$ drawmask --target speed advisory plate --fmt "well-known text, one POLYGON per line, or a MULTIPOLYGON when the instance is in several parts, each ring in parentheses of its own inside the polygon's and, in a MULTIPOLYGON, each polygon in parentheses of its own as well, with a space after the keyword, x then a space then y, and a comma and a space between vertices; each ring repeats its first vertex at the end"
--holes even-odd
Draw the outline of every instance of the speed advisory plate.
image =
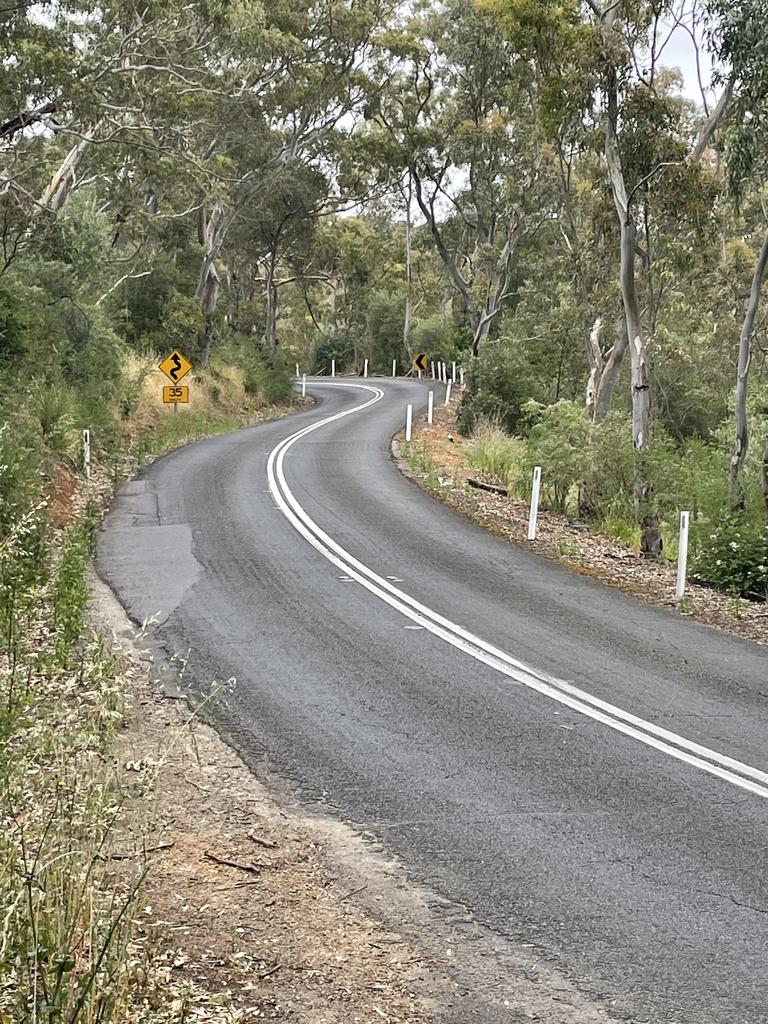
POLYGON ((163 402, 167 404, 188 404, 189 400, 189 386, 163 386, 163 402))

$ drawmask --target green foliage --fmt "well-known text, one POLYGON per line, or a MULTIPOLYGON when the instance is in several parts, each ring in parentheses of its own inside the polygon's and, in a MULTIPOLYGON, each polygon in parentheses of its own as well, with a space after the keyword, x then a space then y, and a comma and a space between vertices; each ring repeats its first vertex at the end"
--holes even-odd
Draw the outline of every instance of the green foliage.
POLYGON ((0 634, 3 638, 5 669, 0 678, 0 810, 7 825, 0 834, 0 947, 0 1019, 11 1021, 44 1020, 57 1024, 90 1024, 127 1019, 131 997, 128 945, 131 929, 131 911, 143 873, 141 867, 126 866, 119 881, 108 871, 97 869, 123 796, 109 767, 109 745, 123 719, 122 681, 117 678, 115 665, 83 623, 90 525, 87 519, 70 530, 58 561, 51 546, 45 545, 45 571, 24 580, 8 566, 12 560, 29 561, 28 540, 43 528, 30 520, 27 531, 17 529, 13 544, 0 546, 0 634))
POLYGON ((246 369, 244 380, 245 391, 248 395, 259 398, 264 404, 272 405, 286 400, 292 391, 292 380, 286 370, 278 367, 269 367, 262 363, 253 361, 246 369))
POLYGON ((583 408, 572 402, 564 400, 547 407, 527 406, 535 420, 528 437, 528 466, 539 465, 547 468, 542 478, 542 494, 551 507, 560 512, 567 511, 569 497, 574 489, 584 485, 589 475, 590 467, 590 426, 585 417, 583 408))
POLYGON ((52 620, 56 634, 55 649, 59 664, 66 666, 67 660, 77 648, 77 644, 84 631, 84 615, 89 597, 87 570, 89 559, 93 551, 93 541, 94 531, 100 517, 99 509, 94 506, 87 509, 68 530, 60 543, 60 554, 51 586, 50 597, 52 620))
POLYGON ((404 342, 405 299, 403 295, 389 291, 379 291, 371 294, 368 305, 366 333, 372 369, 384 371, 390 368, 393 359, 403 362, 404 342))
POLYGON ((337 372, 342 372, 352 366, 355 350, 353 334, 350 329, 330 327, 324 332, 316 336, 312 344, 309 355, 310 373, 315 374, 329 374, 331 370, 331 362, 335 359, 337 372))
POLYGON ((531 398, 538 399, 540 391, 525 353, 518 348, 503 344, 490 344, 483 349, 478 357, 471 362, 467 378, 467 391, 459 410, 459 427, 464 434, 471 434, 480 418, 494 419, 510 433, 518 432, 527 426, 528 420, 525 408, 531 398))
POLYGON ((415 351, 427 353, 435 361, 442 360, 447 362, 468 360, 471 347, 471 333, 462 323, 451 316, 439 312, 431 316, 417 321, 413 329, 413 347, 415 351))
POLYGON ((695 572, 699 578, 732 594, 768 601, 768 525, 763 518, 743 513, 727 514, 703 536, 699 535, 694 564, 695 572))
POLYGON ((39 384, 32 397, 32 407, 40 428, 43 442, 48 451, 59 456, 67 456, 75 438, 73 416, 74 403, 71 391, 61 382, 39 384))

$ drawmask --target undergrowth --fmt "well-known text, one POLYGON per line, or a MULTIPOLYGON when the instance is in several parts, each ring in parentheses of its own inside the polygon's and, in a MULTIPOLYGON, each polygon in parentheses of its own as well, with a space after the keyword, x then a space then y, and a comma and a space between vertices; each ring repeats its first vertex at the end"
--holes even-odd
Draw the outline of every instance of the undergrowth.
POLYGON ((87 571, 94 518, 92 509, 65 533, 56 549, 28 542, 49 530, 45 508, 38 508, 22 529, 6 537, 0 556, 0 620, 3 638, 0 665, 0 810, 3 820, 0 849, 0 1021, 92 1024, 126 1020, 132 990, 129 948, 132 906, 142 879, 142 869, 121 867, 119 876, 109 869, 103 853, 122 803, 121 787, 110 764, 110 744, 124 720, 124 686, 116 665, 100 637, 86 626, 84 617, 88 598, 87 571))
MULTIPOLYGON (((134 921, 146 870, 142 857, 113 860, 110 850, 127 797, 114 756, 115 736, 125 723, 127 684, 121 666, 88 621, 88 569, 95 531, 108 490, 107 479, 119 479, 147 458, 194 439, 244 426, 260 406, 258 396, 234 412, 210 398, 180 414, 142 412, 143 420, 134 420, 138 399, 129 407, 98 405, 62 385, 32 384, 28 401, 0 401, 0 840, 0 1024, 137 1024, 184 1019, 186 1000, 176 987, 158 985, 148 951, 133 939, 134 921), (89 493, 80 475, 79 490, 62 509, 51 491, 57 470, 77 480, 80 428, 90 423, 94 440, 94 485, 89 493)), ((285 398, 283 382, 274 388, 272 398, 285 398)))

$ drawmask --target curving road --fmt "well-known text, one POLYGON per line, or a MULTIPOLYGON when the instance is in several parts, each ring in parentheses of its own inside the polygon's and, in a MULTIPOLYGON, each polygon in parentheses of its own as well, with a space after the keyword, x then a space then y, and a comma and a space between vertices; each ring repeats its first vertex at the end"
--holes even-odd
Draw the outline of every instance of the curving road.
POLYGON ((761 1024, 768 1020, 768 663, 764 650, 629 598, 488 535, 405 480, 390 459, 389 438, 402 425, 406 402, 425 403, 427 390, 416 382, 310 382, 317 406, 299 415, 191 445, 159 460, 119 492, 100 536, 97 567, 136 622, 154 616, 150 637, 159 650, 187 658, 186 681, 196 686, 236 676, 238 685, 227 707, 217 710, 218 727, 249 760, 299 784, 302 797, 375 834, 419 882, 470 910, 477 920, 516 942, 533 944, 616 1019, 661 1024, 761 1024))

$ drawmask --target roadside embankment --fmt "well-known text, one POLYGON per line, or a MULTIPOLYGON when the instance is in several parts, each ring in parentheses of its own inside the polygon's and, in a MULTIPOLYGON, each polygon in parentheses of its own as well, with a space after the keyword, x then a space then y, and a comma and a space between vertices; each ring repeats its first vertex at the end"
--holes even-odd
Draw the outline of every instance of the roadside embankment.
POLYGON ((539 511, 536 540, 528 541, 529 504, 514 497, 471 485, 469 480, 495 486, 502 482, 489 473, 480 472, 471 465, 471 440, 462 436, 456 425, 457 398, 448 406, 435 404, 434 421, 430 427, 422 415, 414 424, 411 444, 406 443, 401 435, 394 441, 394 452, 401 471, 435 496, 458 510, 482 527, 511 542, 528 548, 572 570, 629 593, 645 601, 672 609, 710 625, 759 643, 768 644, 768 606, 732 596, 689 580, 685 598, 680 602, 675 600, 676 567, 670 562, 649 560, 628 546, 597 531, 588 524, 544 509, 539 511))

